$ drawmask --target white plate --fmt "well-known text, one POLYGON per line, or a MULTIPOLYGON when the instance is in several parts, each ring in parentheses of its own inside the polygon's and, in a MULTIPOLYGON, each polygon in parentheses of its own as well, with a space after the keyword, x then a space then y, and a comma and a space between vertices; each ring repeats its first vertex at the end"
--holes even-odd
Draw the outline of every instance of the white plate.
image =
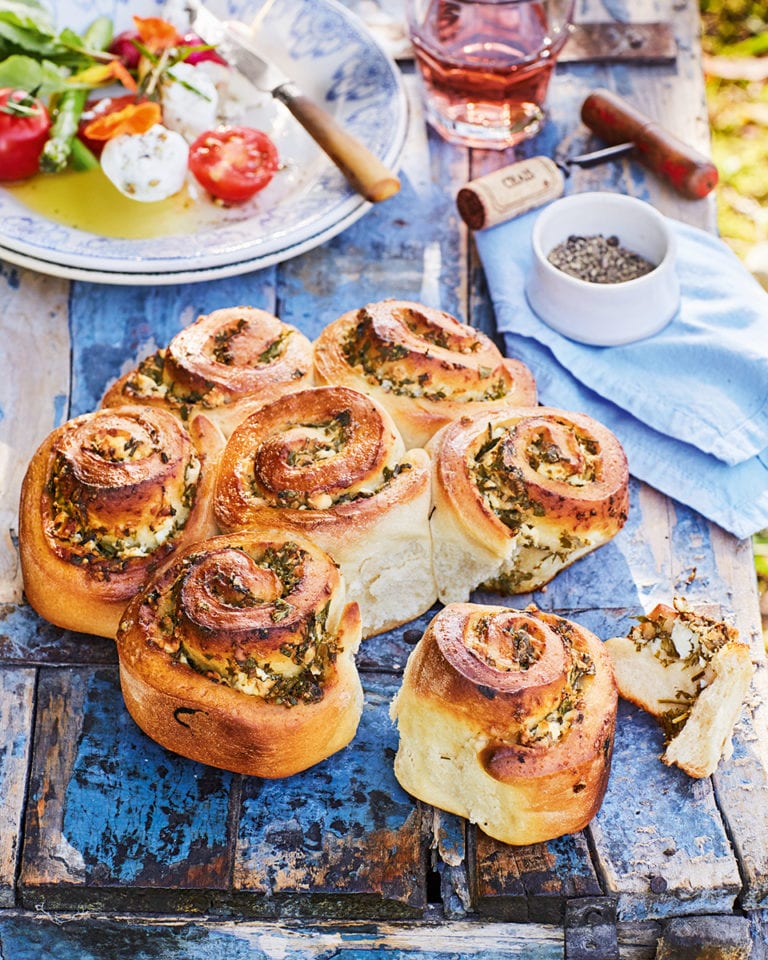
MULTIPOLYGON (((371 205, 350 187, 340 172, 283 107, 265 95, 256 95, 247 122, 268 131, 277 145, 284 167, 269 186, 246 204, 224 210, 210 209, 215 219, 193 233, 141 239, 108 238, 57 223, 22 204, 11 191, 0 189, 0 256, 12 262, 54 275, 116 283, 184 282, 248 272, 293 257, 333 237, 364 214, 371 205)), ((389 167, 396 171, 407 133, 407 101, 398 68, 354 14, 334 0, 281 0, 271 5, 264 23, 285 66, 305 93, 318 102, 389 167)), ((131 25, 131 15, 163 15, 183 26, 180 0, 159 7, 146 0, 60 0, 56 5, 58 25, 82 29, 99 13, 113 17, 116 32, 131 25)), ((263 0, 211 0, 211 9, 223 16, 251 22, 263 0)))
POLYGON ((159 272, 113 271, 55 263, 50 260, 43 260, 0 246, 0 260, 42 273, 66 279, 126 286, 153 285, 170 285, 180 283, 200 282, 221 278, 241 275, 279 263, 313 249, 336 235, 359 218, 361 213, 356 209, 345 219, 334 224, 321 234, 311 236, 293 246, 277 251, 273 255, 209 267, 193 268, 159 272))

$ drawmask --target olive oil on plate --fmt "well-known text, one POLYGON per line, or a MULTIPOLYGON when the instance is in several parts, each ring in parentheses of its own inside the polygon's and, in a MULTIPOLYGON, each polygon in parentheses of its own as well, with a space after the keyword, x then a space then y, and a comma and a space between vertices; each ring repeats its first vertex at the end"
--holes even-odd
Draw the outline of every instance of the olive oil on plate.
POLYGON ((191 235, 204 228, 220 224, 224 218, 222 209, 206 198, 191 195, 186 186, 176 194, 164 200, 148 203, 133 200, 121 194, 98 167, 84 172, 68 171, 58 174, 42 174, 25 181, 2 185, 23 205, 48 219, 72 228, 106 237, 125 239, 144 239, 176 235, 191 235))

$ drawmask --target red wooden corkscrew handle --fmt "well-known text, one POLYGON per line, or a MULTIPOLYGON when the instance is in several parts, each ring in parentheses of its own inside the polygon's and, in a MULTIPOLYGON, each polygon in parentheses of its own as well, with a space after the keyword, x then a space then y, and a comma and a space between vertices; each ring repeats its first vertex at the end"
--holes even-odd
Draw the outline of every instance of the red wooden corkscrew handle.
POLYGON ((599 89, 592 92, 582 104, 581 120, 599 137, 609 145, 630 142, 634 143, 637 159, 645 166, 666 181, 680 194, 690 199, 702 199, 715 188, 719 175, 714 163, 609 90, 599 89))

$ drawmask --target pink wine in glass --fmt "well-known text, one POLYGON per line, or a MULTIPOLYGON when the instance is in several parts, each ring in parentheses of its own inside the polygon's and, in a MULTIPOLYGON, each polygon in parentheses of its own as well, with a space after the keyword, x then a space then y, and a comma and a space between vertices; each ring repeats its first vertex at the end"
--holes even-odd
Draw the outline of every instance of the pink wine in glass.
POLYGON ((557 56, 568 36, 573 5, 572 0, 539 0, 410 0, 409 16, 412 42, 424 89, 427 119, 446 139, 469 146, 503 148, 533 136, 542 126, 546 93, 557 56))

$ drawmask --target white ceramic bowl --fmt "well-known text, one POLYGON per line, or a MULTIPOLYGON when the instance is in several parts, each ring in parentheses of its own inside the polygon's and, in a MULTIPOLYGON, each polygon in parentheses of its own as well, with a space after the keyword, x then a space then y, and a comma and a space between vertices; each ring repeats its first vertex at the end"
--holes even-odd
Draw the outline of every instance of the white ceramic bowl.
POLYGON ((526 288, 529 304, 539 318, 561 334, 583 343, 605 346, 625 344, 651 336, 665 327, 679 309, 680 291, 675 259, 676 249, 675 238, 665 218, 649 204, 636 198, 614 193, 590 192, 561 198, 543 209, 535 221, 532 233, 533 261, 526 288), (552 250, 571 235, 594 236, 617 236, 621 246, 655 263, 655 269, 638 278, 616 283, 599 283, 586 281, 558 269, 546 259, 552 250))

